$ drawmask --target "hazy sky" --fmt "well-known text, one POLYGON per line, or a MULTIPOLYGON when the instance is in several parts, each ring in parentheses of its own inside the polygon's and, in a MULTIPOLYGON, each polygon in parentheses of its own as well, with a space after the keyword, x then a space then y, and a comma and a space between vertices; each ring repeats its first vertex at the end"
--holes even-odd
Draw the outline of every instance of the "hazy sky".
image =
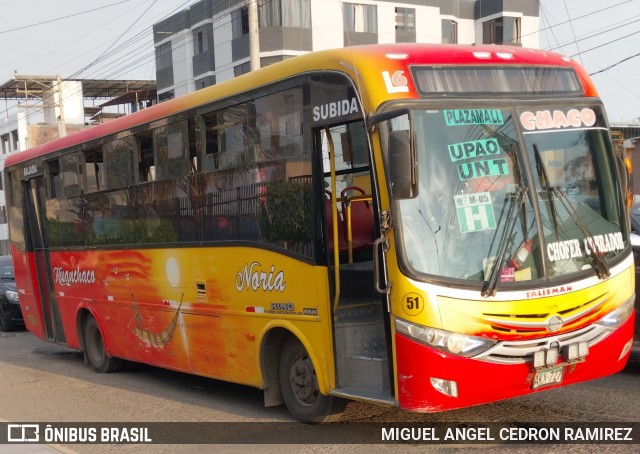
MULTIPOLYGON (((59 75, 72 78, 155 79, 154 52, 152 41, 152 24, 192 4, 195 0, 94 0, 90 2, 80 2, 76 0, 0 0, 2 11, 0 23, 0 83, 10 80, 15 70, 20 74, 59 75)), ((632 122, 640 116, 640 90, 638 86, 640 67, 640 52, 640 0, 541 0, 540 17, 540 48, 553 50, 575 58, 592 74, 613 65, 617 65, 602 73, 593 75, 593 79, 605 103, 610 121, 632 122)), ((0 115, 6 116, 5 106, 0 105, 0 115)))

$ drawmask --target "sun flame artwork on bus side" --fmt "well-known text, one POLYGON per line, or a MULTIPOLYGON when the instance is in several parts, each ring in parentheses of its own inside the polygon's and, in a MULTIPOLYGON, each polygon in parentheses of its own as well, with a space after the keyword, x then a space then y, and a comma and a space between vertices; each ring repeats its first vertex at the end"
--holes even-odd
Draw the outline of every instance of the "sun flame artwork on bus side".
MULTIPOLYGON (((110 251, 62 252, 51 255, 55 270, 54 279, 64 318, 73 305, 67 305, 74 300, 84 300, 87 308, 102 308, 110 314, 104 320, 122 320, 121 329, 114 328, 118 334, 109 337, 110 346, 116 351, 142 348, 158 352, 166 350, 176 355, 186 354, 190 342, 183 318, 185 308, 208 311, 221 309, 227 299, 214 277, 204 278, 205 270, 213 266, 210 258, 192 250, 189 255, 183 252, 151 251, 110 251), (193 279, 193 285, 186 284, 187 268, 198 277, 193 279), (82 295, 92 294, 92 299, 87 299, 82 295)), ((198 344, 200 339, 190 339, 198 344)))
MULTIPOLYGON (((159 332, 153 332, 152 330, 143 328, 143 320, 134 301, 133 305, 134 314, 131 321, 135 321, 134 332, 137 337, 149 346, 157 348, 165 347, 172 339, 178 324, 181 309, 184 297, 183 293, 180 301, 173 317, 168 326, 159 332)), ((173 287, 177 287, 180 282, 180 270, 177 261, 171 256, 167 261, 166 265, 167 279, 168 283, 173 287)), ((175 305, 176 301, 163 300, 163 304, 168 305, 175 305)))
MULTIPOLYGON (((134 302, 134 314, 131 321, 135 321, 134 332, 137 337, 150 347, 161 348, 166 346, 172 339, 178 324, 182 302, 181 300, 180 302, 174 316, 166 328, 159 332, 154 332, 149 329, 143 329, 143 320, 134 302)), ((163 303, 168 304, 172 303, 164 299, 163 303)))

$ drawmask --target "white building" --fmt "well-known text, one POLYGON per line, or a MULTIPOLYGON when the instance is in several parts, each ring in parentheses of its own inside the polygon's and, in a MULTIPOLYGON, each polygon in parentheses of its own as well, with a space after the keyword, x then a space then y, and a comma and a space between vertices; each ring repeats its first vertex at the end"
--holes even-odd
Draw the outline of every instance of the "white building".
MULTIPOLYGON (((312 51, 363 44, 404 42, 479 44, 483 43, 506 44, 538 48, 539 0, 413 0, 400 2, 383 0, 276 0, 258 1, 258 9, 260 60, 262 66, 312 51)), ((154 25, 154 42, 156 53, 156 76, 159 100, 162 101, 224 81, 249 71, 249 15, 245 0, 202 0, 190 7, 154 25)))

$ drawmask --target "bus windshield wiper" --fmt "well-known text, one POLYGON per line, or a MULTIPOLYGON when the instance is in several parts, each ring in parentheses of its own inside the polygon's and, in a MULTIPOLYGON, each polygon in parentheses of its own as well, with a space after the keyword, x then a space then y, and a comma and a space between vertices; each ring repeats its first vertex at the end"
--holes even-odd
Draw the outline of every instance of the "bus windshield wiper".
MULTIPOLYGON (((562 203, 572 220, 578 227, 585 238, 592 238, 593 234, 592 233, 580 215, 576 211, 575 207, 562 188, 558 186, 552 188, 554 193, 562 203)), ((604 259, 592 248, 590 248, 589 256, 592 258, 592 266, 601 280, 610 276, 610 268, 604 259)))
POLYGON ((507 194, 510 203, 506 221, 502 236, 500 240, 498 250, 491 272, 481 293, 482 297, 487 297, 494 296, 496 292, 499 277, 501 274, 507 251, 513 239, 512 234, 518 218, 518 214, 522 208, 525 198, 526 189, 522 187, 518 187, 514 193, 507 194))
POLYGON ((559 225, 557 213, 552 195, 553 195, 553 188, 551 187, 546 167, 541 157, 537 144, 533 144, 534 153, 535 157, 537 170, 539 179, 540 179, 542 188, 546 190, 554 228, 556 239, 559 239, 559 225), (544 178, 544 185, 541 183, 544 178))
MULTIPOLYGON (((553 195, 559 199, 573 221, 579 229, 585 238, 594 237, 576 210, 574 206, 562 188, 558 186, 551 186, 546 169, 545 165, 541 157, 537 144, 533 144, 533 146, 539 177, 544 178, 545 185, 543 187, 547 192, 555 230, 556 239, 559 239, 558 222, 557 213, 553 199, 553 195)), ((592 265, 597 274, 600 279, 607 278, 610 274, 610 270, 608 264, 592 248, 589 254, 592 260, 592 265)))

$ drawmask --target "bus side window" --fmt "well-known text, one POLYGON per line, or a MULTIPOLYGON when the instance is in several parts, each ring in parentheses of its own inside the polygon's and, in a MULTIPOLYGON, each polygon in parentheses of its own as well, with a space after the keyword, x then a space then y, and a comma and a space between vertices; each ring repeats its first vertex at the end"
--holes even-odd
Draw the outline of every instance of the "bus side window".
POLYGON ((252 124, 255 124, 255 110, 252 103, 246 103, 232 106, 218 112, 217 132, 218 134, 217 164, 219 169, 227 169, 241 167, 250 162, 255 162, 256 155, 252 150, 256 139, 255 129, 252 124))
POLYGON ((86 189, 87 193, 104 190, 106 186, 105 183, 105 177, 103 155, 101 148, 94 148, 84 152, 85 161, 86 189))
POLYGON ((46 166, 48 173, 49 195, 50 198, 62 198, 62 185, 60 167, 60 163, 58 159, 54 159, 56 160, 47 161, 46 166))
POLYGON ((155 162, 153 144, 153 133, 149 131, 144 133, 136 134, 137 145, 138 149, 137 169, 138 173, 138 182, 147 182, 155 180, 155 162))
POLYGON ((24 219, 23 215, 24 211, 24 193, 22 181, 20 181, 20 176, 18 170, 14 170, 6 174, 8 177, 5 182, 7 186, 5 190, 7 206, 9 218, 11 216, 11 221, 8 226, 10 235, 9 236, 11 244, 20 250, 25 252, 27 245, 24 219))
POLYGON ((110 189, 127 187, 133 184, 133 179, 132 164, 135 146, 133 136, 126 137, 108 142, 104 145, 104 151, 106 168, 107 188, 110 189))
POLYGON ((219 131, 220 127, 218 123, 218 116, 217 112, 211 112, 203 116, 205 132, 205 152, 203 155, 202 171, 209 171, 216 170, 219 166, 219 145, 218 147, 219 139, 219 131))
POLYGON ((83 191, 83 170, 81 164, 81 156, 79 152, 63 156, 60 160, 62 176, 62 191, 64 196, 68 198, 78 197, 83 191))
POLYGON ((202 124, 201 117, 190 117, 188 120, 188 150, 190 173, 196 173, 201 169, 200 158, 202 154, 202 124))
POLYGON ((153 141, 155 154, 156 172, 155 176, 157 180, 163 180, 187 175, 189 173, 188 152, 188 144, 187 121, 179 121, 157 128, 153 132, 153 141))

